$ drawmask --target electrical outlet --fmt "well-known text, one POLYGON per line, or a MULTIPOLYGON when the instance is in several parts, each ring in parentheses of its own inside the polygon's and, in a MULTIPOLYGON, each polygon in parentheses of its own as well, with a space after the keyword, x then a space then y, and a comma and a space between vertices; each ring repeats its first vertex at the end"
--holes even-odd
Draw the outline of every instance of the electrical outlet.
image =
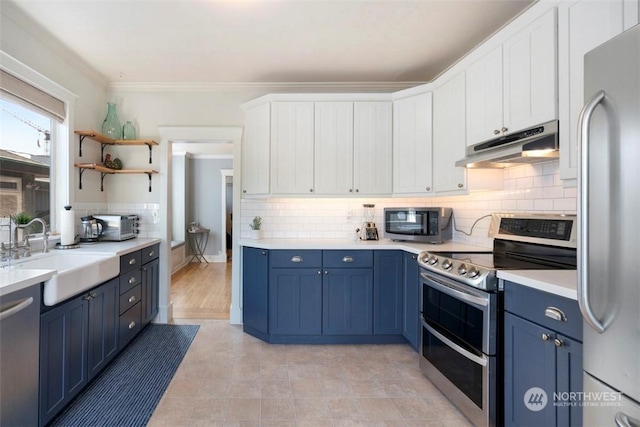
POLYGON ((159 223, 160 219, 159 218, 159 211, 157 209, 153 209, 155 210, 152 210, 153 223, 155 224, 159 223))

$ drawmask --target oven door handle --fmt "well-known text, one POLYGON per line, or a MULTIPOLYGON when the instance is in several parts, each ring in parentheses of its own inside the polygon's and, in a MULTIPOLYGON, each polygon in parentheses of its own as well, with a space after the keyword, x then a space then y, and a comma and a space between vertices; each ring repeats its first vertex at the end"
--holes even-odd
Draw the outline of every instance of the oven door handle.
POLYGON ((474 304, 481 307, 486 307, 489 303, 488 299, 473 294, 464 289, 465 285, 458 285, 454 282, 449 281, 445 279, 434 277, 422 271, 420 274, 422 278, 430 281, 427 285, 455 298, 474 304))
POLYGON ((468 359, 484 367, 488 364, 488 360, 486 356, 481 357, 474 354, 463 348, 446 337, 437 331, 428 324, 423 321, 423 327, 425 327, 428 331, 430 333, 449 347, 463 356, 468 359))

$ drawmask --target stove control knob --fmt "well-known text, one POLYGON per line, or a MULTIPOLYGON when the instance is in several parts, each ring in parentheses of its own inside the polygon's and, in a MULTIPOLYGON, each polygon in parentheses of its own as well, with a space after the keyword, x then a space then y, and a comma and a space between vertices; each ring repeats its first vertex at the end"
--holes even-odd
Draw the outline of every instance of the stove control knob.
POLYGON ((479 271, 474 267, 470 267, 468 271, 468 275, 470 278, 474 278, 478 277, 479 273, 479 271))
POLYGON ((467 269, 465 264, 460 264, 460 265, 457 270, 459 274, 463 276, 467 273, 467 269))
POLYGON ((444 270, 450 270, 452 266, 452 262, 448 259, 447 259, 443 261, 442 266, 444 270))
POLYGON ((436 256, 432 255, 428 258, 427 262, 431 265, 433 265, 437 264, 438 260, 438 258, 436 256))

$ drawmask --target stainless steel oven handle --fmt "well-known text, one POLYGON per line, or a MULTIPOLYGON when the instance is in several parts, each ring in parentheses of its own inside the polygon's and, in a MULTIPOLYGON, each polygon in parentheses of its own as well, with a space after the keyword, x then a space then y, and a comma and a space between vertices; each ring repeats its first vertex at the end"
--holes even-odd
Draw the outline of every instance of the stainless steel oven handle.
POLYGON ((432 287, 444 293, 453 297, 479 306, 486 307, 489 303, 488 299, 472 294, 465 289, 465 285, 461 285, 443 278, 435 277, 424 272, 419 273, 422 278, 429 281, 428 286, 432 287), (442 283, 447 283, 446 285, 442 283))
POLYGON ((480 357, 476 355, 471 353, 453 342, 438 332, 429 325, 423 322, 423 326, 433 335, 449 347, 457 352, 466 358, 484 367, 488 364, 488 360, 486 356, 484 357, 480 357))

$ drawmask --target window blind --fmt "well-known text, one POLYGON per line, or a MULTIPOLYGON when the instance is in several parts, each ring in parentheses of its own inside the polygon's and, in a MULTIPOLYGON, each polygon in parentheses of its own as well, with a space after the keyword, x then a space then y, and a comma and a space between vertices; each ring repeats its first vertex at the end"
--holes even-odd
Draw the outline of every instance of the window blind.
POLYGON ((12 75, 3 70, 0 70, 0 91, 2 95, 20 102, 25 102, 42 114, 55 119, 62 123, 66 116, 64 102, 52 96, 12 75))

